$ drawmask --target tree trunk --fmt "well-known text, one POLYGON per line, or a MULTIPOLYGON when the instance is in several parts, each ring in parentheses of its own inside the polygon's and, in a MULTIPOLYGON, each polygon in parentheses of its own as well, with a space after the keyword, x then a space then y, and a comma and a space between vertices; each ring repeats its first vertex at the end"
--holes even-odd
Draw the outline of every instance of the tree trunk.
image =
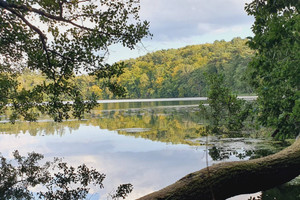
POLYGON ((173 184, 166 187, 158 191, 139 198, 139 200, 161 200, 165 199, 172 200, 198 200, 225 199, 240 194, 252 193, 269 189, 287 182, 291 180, 300 174, 300 138, 291 146, 275 154, 262 158, 245 161, 241 161, 222 163, 211 166, 187 175, 173 184))

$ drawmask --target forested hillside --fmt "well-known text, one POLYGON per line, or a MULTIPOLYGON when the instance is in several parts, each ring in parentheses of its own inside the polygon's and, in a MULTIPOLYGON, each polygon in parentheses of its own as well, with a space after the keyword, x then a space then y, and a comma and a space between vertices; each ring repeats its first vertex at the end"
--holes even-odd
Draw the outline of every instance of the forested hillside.
MULTIPOLYGON (((187 97, 206 96, 206 92, 205 73, 219 73, 224 74, 226 83, 232 90, 238 94, 248 94, 253 92, 245 79, 247 65, 254 53, 246 44, 246 39, 234 38, 231 42, 221 41, 216 41, 212 44, 205 44, 189 46, 182 48, 157 51, 135 59, 124 61, 128 67, 124 69, 124 73, 114 81, 125 87, 127 91, 127 98, 147 98, 180 97, 187 97)), ((98 81, 93 77, 85 75, 75 77, 75 81, 84 94, 84 98, 88 99, 94 94, 100 99, 116 98, 107 88, 103 88, 103 81, 98 81)), ((21 83, 20 88, 24 88, 28 89, 32 87, 37 83, 41 83, 46 80, 41 76, 28 71, 23 73, 18 79, 21 83)))
POLYGON ((220 73, 224 74, 226 84, 234 91, 239 94, 253 93, 245 79, 247 65, 253 55, 253 53, 246 44, 246 40, 235 38, 231 42, 220 41, 216 41, 212 44, 193 45, 178 49, 163 50, 148 54, 139 58, 126 61, 129 67, 125 69, 125 73, 118 78, 118 82, 127 89, 129 98, 148 98, 171 97, 185 97, 206 96, 205 73, 220 73))

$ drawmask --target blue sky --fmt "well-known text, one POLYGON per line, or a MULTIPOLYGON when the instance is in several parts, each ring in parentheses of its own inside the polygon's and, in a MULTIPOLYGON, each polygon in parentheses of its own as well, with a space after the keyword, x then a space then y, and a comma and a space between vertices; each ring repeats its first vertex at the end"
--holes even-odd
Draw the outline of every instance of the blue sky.
POLYGON ((135 58, 157 50, 183 47, 189 45, 208 43, 210 43, 216 40, 224 40, 228 41, 235 37, 239 37, 244 38, 252 35, 251 26, 254 20, 253 17, 248 16, 244 10, 245 3, 251 2, 251 0, 141 0, 141 5, 140 16, 142 20, 150 21, 150 32, 154 35, 152 39, 143 39, 142 44, 138 44, 135 50, 131 50, 124 48, 120 45, 115 45, 110 48, 110 53, 107 61, 110 63, 131 58, 135 58))

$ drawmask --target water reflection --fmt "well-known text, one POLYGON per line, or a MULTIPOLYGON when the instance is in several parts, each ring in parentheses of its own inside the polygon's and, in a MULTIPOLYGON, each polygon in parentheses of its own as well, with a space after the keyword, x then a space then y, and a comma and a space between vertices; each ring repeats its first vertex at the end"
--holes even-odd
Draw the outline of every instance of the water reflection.
POLYGON ((43 121, 27 123, 26 122, 20 123, 16 123, 13 127, 10 123, 1 124, 1 128, 0 133, 9 134, 21 134, 28 133, 33 136, 40 135, 51 135, 56 134, 63 136, 67 131, 71 133, 79 128, 79 125, 96 126, 102 129, 106 129, 114 131, 118 131, 119 134, 145 138, 154 141, 159 141, 177 144, 191 144, 195 145, 199 143, 188 140, 190 139, 199 137, 199 131, 204 126, 199 124, 202 120, 197 114, 197 105, 193 106, 181 106, 177 107, 169 106, 149 108, 135 108, 123 110, 111 109, 113 110, 105 110, 99 108, 95 110, 93 110, 90 116, 85 116, 90 120, 82 121, 71 120, 60 123, 58 123, 43 121))
MULTIPOLYGON (((96 109, 82 121, 73 120, 57 123, 50 121, 42 121, 33 123, 19 122, 14 125, 7 123, 0 124, 0 152, 7 157, 11 157, 11 152, 17 148, 22 154, 33 151, 45 154, 46 159, 50 160, 54 157, 64 157, 67 162, 72 165, 77 165, 85 163, 108 175, 104 183, 105 189, 100 192, 100 199, 107 199, 105 194, 109 193, 121 183, 130 183, 134 184, 134 190, 129 199, 134 199, 148 193, 159 189, 174 182, 186 174, 206 167, 206 153, 209 154, 209 164, 231 160, 249 159, 256 156, 260 156, 275 152, 277 148, 263 140, 239 138, 200 137, 199 133, 203 128, 203 119, 197 114, 198 108, 196 102, 175 103, 177 102, 163 103, 156 102, 150 103, 105 104, 96 109)), ((99 199, 96 194, 94 199, 99 199)))
POLYGON ((102 172, 106 173, 107 177, 104 183, 105 189, 101 191, 102 196, 101 199, 106 199, 105 194, 109 193, 121 183, 126 183, 131 182, 134 186, 134 190, 129 199, 134 199, 140 196, 158 189, 171 183, 183 176, 187 173, 205 167, 203 160, 204 156, 204 149, 198 149, 185 145, 174 145, 137 138, 120 135, 115 132, 103 129, 93 126, 80 125, 78 129, 72 131, 72 134, 65 129, 64 136, 55 135, 41 136, 43 135, 32 136, 27 133, 18 135, 17 137, 10 135, 0 135, 0 146, 2 154, 7 157, 14 149, 18 149, 23 154, 34 151, 43 153, 47 159, 51 160, 52 157, 64 157, 67 162, 72 165, 78 165, 85 162, 88 166, 92 166, 102 172))

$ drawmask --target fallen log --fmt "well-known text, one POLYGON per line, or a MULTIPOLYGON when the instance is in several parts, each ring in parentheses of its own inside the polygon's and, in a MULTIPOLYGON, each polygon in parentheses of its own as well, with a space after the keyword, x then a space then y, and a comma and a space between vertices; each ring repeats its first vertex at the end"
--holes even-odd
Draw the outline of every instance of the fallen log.
POLYGON ((251 193, 266 190, 285 183, 293 179, 300 174, 300 139, 297 139, 292 145, 277 153, 266 157, 245 161, 239 161, 216 164, 211 166, 187 175, 173 184, 153 193, 147 195, 138 199, 139 200, 209 200, 216 199, 214 200, 225 199, 237 195, 251 193))

